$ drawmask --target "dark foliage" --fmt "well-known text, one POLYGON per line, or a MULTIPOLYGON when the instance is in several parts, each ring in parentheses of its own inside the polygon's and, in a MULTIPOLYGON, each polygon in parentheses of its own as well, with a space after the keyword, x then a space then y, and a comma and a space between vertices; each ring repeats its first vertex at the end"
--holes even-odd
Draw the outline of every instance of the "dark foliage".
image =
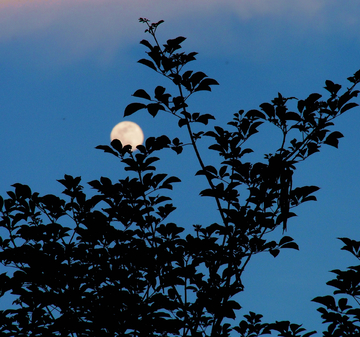
MULTIPOLYGON (((174 92, 157 85, 152 95, 141 88, 132 95, 142 101, 128 104, 124 113, 125 117, 144 110, 154 117, 163 112, 169 113, 177 119, 178 126, 185 129, 200 166, 193 173, 206 179, 208 187, 200 192, 200 196, 213 198, 222 222, 194 226, 193 231, 185 231, 181 225, 166 221, 175 208, 166 191, 181 181, 178 177, 156 172, 157 152, 171 149, 181 156, 184 144, 177 138, 171 140, 168 136, 150 137, 135 153, 115 139, 110 146, 102 145, 96 147, 117 157, 129 174, 116 182, 104 177, 88 183, 97 193, 89 198, 84 193, 80 178, 67 175, 58 181, 63 185, 65 199, 52 195, 40 196, 25 185, 15 184, 6 199, 0 198, 1 216, 0 263, 13 269, 0 275, 0 297, 10 293, 16 298, 11 308, 0 311, 0 332, 2 336, 227 336, 255 337, 273 332, 280 336, 311 336, 300 325, 287 322, 261 323, 262 316, 251 312, 241 320, 235 320, 240 307, 236 295, 243 291, 242 274, 253 256, 262 253, 269 253, 275 257, 285 248, 299 249, 292 237, 282 235, 278 241, 269 240, 267 235, 279 227, 284 234, 297 206, 316 197, 317 186, 293 186, 293 178, 298 163, 319 151, 324 144, 337 147, 341 132, 329 130, 335 118, 357 105, 353 100, 359 93, 354 88, 360 81, 360 71, 348 78, 352 85, 340 94, 341 86, 327 80, 325 88, 330 94, 325 100, 316 92, 303 99, 283 97, 280 93, 271 102, 261 104, 259 109, 236 112, 226 129, 217 126, 195 133, 192 126, 196 123, 205 127, 216 118, 209 113, 190 112, 188 98, 199 91, 210 91, 217 82, 200 71, 184 70, 185 65, 195 60, 196 52, 186 53, 181 51, 181 43, 186 39, 180 36, 161 45, 157 40, 156 29, 162 21, 153 24, 142 18, 153 41, 141 40, 149 56, 138 61, 171 81, 174 92), (279 145, 260 162, 247 162, 247 155, 253 151, 245 145, 264 122, 281 130, 279 145), (209 149, 219 154, 222 163, 218 167, 204 162, 196 144, 205 136, 213 141, 209 149)), ((326 296, 313 299, 325 307, 318 309, 329 326, 323 336, 359 336, 359 309, 353 309, 343 297, 336 303, 334 297, 326 296)), ((336 278, 328 283, 336 288, 335 294, 348 294, 358 301, 360 276, 358 265, 345 271, 335 270, 336 278)), ((343 237, 344 247, 359 259, 360 243, 343 237)))
MULTIPOLYGON (((345 272, 337 269, 332 271, 332 273, 336 274, 336 278, 326 283, 335 288, 334 295, 347 295, 337 300, 331 295, 315 297, 312 301, 319 303, 324 306, 318 309, 325 323, 328 323, 328 330, 324 332, 323 336, 334 336, 338 337, 349 336, 360 336, 360 265, 350 266, 345 272), (353 305, 348 302, 349 299, 352 299, 353 305), (354 308, 354 304, 359 307, 354 308)), ((356 241, 348 238, 339 238, 346 245, 341 249, 348 251, 354 255, 358 261, 360 260, 360 241, 356 241)))

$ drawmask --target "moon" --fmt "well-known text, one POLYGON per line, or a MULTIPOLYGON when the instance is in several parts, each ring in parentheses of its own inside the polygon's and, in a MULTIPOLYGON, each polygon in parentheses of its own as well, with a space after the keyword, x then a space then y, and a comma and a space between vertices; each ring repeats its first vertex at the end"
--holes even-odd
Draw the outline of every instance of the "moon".
POLYGON ((142 144, 144 140, 144 135, 142 130, 140 126, 134 122, 128 121, 124 121, 117 124, 112 130, 110 136, 110 140, 112 141, 116 139, 120 140, 123 146, 130 145, 132 146, 132 151, 136 151, 136 146, 142 144))

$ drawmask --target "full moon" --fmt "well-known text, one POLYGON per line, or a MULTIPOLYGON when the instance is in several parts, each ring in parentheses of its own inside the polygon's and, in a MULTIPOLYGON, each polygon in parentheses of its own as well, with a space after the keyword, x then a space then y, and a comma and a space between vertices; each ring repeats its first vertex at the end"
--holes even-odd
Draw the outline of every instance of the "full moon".
POLYGON ((132 146, 132 151, 136 151, 136 146, 142 144, 144 140, 144 135, 140 126, 133 122, 129 121, 124 121, 117 124, 112 130, 110 136, 111 142, 115 139, 120 140, 123 146, 130 145, 132 146))

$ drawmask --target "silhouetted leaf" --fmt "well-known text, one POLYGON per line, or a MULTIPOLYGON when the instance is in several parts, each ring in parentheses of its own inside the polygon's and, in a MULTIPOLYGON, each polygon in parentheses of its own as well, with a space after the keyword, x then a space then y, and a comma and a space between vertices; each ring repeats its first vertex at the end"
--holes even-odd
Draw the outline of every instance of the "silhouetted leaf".
POLYGON ((155 117, 157 114, 159 110, 161 110, 165 111, 165 109, 161 104, 157 103, 151 103, 147 105, 147 109, 151 116, 155 117))
POLYGON ((355 72, 354 76, 349 77, 347 78, 350 82, 354 84, 359 83, 360 79, 360 70, 356 71, 358 72, 355 72))
POLYGON ((299 250, 299 246, 294 242, 291 242, 287 243, 281 246, 281 248, 289 248, 299 250))
POLYGON ((333 132, 327 136, 324 142, 326 144, 333 146, 337 148, 338 146, 339 140, 337 139, 344 137, 343 134, 337 131, 336 131, 334 132, 333 132))
POLYGON ((269 118, 274 118, 275 116, 275 111, 274 106, 268 103, 262 103, 260 106, 261 108, 266 114, 269 118))
POLYGON ((333 296, 328 295, 326 296, 320 296, 316 297, 311 301, 319 303, 325 306, 330 309, 334 309, 336 308, 336 304, 333 296))
POLYGON ((139 90, 136 90, 134 94, 131 96, 142 98, 149 100, 151 100, 151 98, 147 93, 146 91, 142 89, 137 89, 139 90))
POLYGON ((148 47, 151 51, 153 47, 152 46, 149 41, 148 41, 144 39, 140 41, 140 45, 141 44, 147 47, 148 47))
POLYGON ((307 149, 308 155, 309 156, 317 152, 319 152, 319 145, 317 143, 313 142, 309 142, 307 145, 307 149))
POLYGON ((280 253, 280 250, 278 249, 270 249, 269 251, 272 256, 275 257, 280 253))
POLYGON ((249 110, 246 114, 247 117, 250 118, 256 118, 265 119, 265 115, 260 111, 255 109, 251 109, 253 110, 249 110))
POLYGON ((172 184, 177 182, 181 182, 181 181, 178 177, 172 176, 168 178, 164 181, 163 186, 172 184))
POLYGON ((113 139, 111 142, 111 146, 120 153, 124 152, 123 151, 123 147, 121 141, 118 139, 113 139))
POLYGON ((94 148, 99 149, 100 149, 104 151, 105 152, 110 153, 116 156, 117 157, 119 156, 118 153, 113 150, 108 146, 104 145, 99 145, 94 148))
POLYGON ((335 96, 341 88, 341 85, 337 84, 335 84, 331 81, 330 80, 326 80, 325 82, 326 86, 324 88, 330 92, 333 96, 335 96))
POLYGON ((207 77, 208 76, 204 73, 200 71, 201 72, 197 72, 193 73, 191 77, 190 76, 190 81, 192 84, 193 88, 195 88, 203 79, 207 77))
POLYGON ((184 118, 180 118, 178 121, 178 126, 181 127, 187 124, 188 123, 186 119, 184 118))
POLYGON ((352 103, 348 103, 343 106, 340 111, 340 113, 343 113, 353 108, 358 106, 358 104, 354 102, 350 102, 352 103))
POLYGON ((196 120, 196 121, 206 125, 208 124, 209 119, 215 120, 215 117, 209 114, 203 114, 199 116, 196 120))
POLYGON ((186 38, 181 36, 178 37, 174 39, 168 39, 166 44, 164 44, 165 50, 164 48, 164 52, 170 53, 171 54, 176 50, 180 49, 181 48, 180 44, 184 41, 186 40, 186 38))
POLYGON ((251 123, 249 128, 247 132, 248 134, 248 136, 250 136, 258 132, 257 128, 262 124, 264 123, 261 121, 257 121, 259 122, 255 122, 251 123))
POLYGON ((318 100, 322 97, 322 95, 317 93, 314 93, 310 94, 307 99, 305 100, 306 104, 312 104, 318 100))
POLYGON ((158 99, 164 94, 165 90, 165 88, 161 86, 157 86, 154 91, 155 93, 155 98, 158 99))
POLYGON ((283 236, 279 242, 279 246, 281 246, 286 243, 291 242, 294 240, 294 239, 288 236, 283 236))
POLYGON ((130 103, 125 109, 124 113, 124 117, 129 116, 136 112, 137 111, 146 107, 146 105, 141 103, 130 103))
POLYGON ((183 149, 183 147, 181 146, 174 146, 176 147, 172 147, 170 148, 178 154, 182 153, 183 149))
POLYGON ((285 116, 286 120, 290 120, 301 121, 301 118, 299 114, 295 112, 290 112, 292 111, 288 112, 287 112, 285 116))
POLYGON ((31 196, 31 190, 29 186, 18 183, 16 183, 10 186, 16 187, 15 188, 15 193, 18 199, 23 198, 30 198, 31 196))
POLYGON ((137 62, 147 66, 148 67, 156 71, 157 71, 157 69, 153 62, 147 59, 141 59, 137 62))
POLYGON ((215 80, 210 78, 205 78, 197 85, 194 91, 194 92, 201 91, 205 91, 203 90, 210 91, 211 91, 210 85, 216 85, 220 84, 215 80))

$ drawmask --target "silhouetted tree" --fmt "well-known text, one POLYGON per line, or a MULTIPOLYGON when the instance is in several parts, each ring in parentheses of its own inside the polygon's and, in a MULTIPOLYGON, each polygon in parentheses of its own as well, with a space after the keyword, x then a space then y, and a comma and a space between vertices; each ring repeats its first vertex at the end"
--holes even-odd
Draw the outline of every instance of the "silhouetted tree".
MULTIPOLYGON (((132 95, 142 101, 127 105, 124 115, 128 116, 143 109, 154 117, 163 112, 170 113, 188 136, 199 165, 193 173, 205 177, 208 187, 200 191, 200 196, 214 199, 214 207, 219 213, 221 222, 193 226, 193 231, 184 229, 184 224, 167 223, 167 218, 176 209, 166 191, 181 180, 177 177, 155 172, 156 152, 171 149, 181 156, 184 145, 178 138, 171 139, 168 135, 148 138, 135 152, 115 139, 110 146, 102 145, 96 147, 113 155, 122 163, 127 174, 115 182, 105 177, 87 183, 97 192, 89 198, 85 195, 80 177, 65 176, 58 181, 64 186, 65 199, 52 195, 41 196, 23 184, 14 184, 6 199, 0 198, 1 218, 0 262, 7 267, 14 267, 0 275, 0 297, 10 293, 15 299, 12 307, 0 312, 0 332, 4 336, 230 336, 250 337, 273 333, 283 336, 311 336, 300 325, 287 322, 261 323, 261 315, 250 312, 242 320, 235 315, 241 307, 236 296, 244 290, 241 276, 254 255, 267 252, 276 257, 283 248, 299 249, 293 238, 283 234, 296 207, 309 200, 315 200, 316 186, 293 186, 293 177, 298 163, 319 151, 324 144, 337 147, 341 132, 328 130, 335 118, 358 105, 351 100, 359 93, 354 88, 360 81, 360 71, 348 78, 351 86, 339 95, 341 86, 326 80, 327 100, 315 92, 304 99, 283 97, 280 93, 271 102, 261 104, 259 109, 236 112, 226 129, 216 125, 212 130, 206 126, 216 117, 207 113, 192 112, 187 103, 189 97, 200 91, 210 91, 217 82, 200 71, 184 70, 185 66, 195 59, 196 53, 180 51, 184 37, 169 39, 163 46, 157 41, 156 31, 161 22, 151 23, 142 18, 153 41, 142 40, 141 44, 147 48, 147 57, 138 61, 166 78, 172 86, 172 91, 157 85, 152 96, 141 88, 132 95), (258 162, 247 161, 251 148, 246 147, 247 142, 264 122, 282 131, 278 147, 258 162), (209 149, 219 154, 221 164, 206 163, 204 154, 199 151, 198 144, 205 136, 213 142, 209 149), (278 241, 268 239, 268 235, 279 227, 282 232, 278 241), (202 125, 203 131, 193 132, 194 124, 202 125)), ((332 295, 313 299, 325 307, 318 309, 329 326, 323 336, 359 336, 359 308, 353 309, 343 297, 336 303, 332 295)), ((338 289, 334 292, 350 295, 358 302, 360 279, 358 266, 345 271, 335 270, 336 278, 328 283, 338 289)), ((344 238, 345 248, 359 258, 359 242, 344 238)))

